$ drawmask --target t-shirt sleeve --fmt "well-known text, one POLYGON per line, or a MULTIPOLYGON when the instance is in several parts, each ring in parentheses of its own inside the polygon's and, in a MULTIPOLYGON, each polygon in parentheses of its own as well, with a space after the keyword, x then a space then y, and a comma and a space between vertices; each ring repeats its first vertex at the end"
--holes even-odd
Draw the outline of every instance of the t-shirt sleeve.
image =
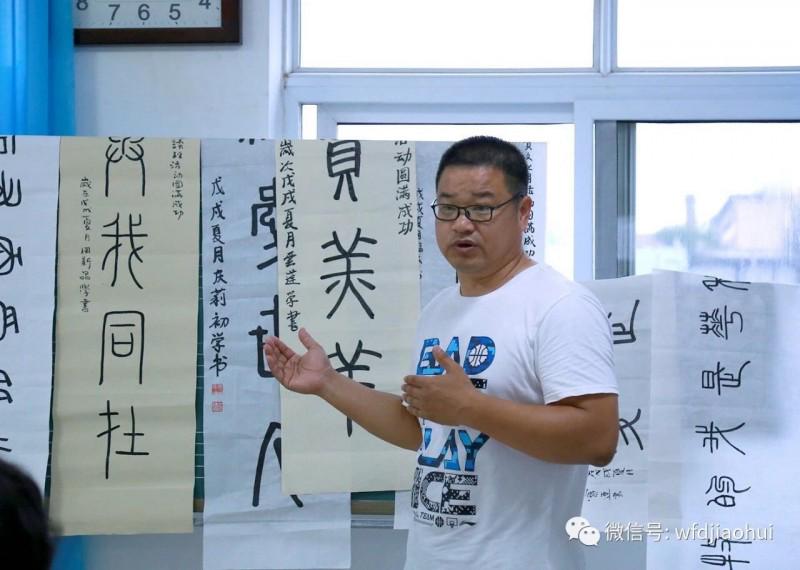
POLYGON ((608 393, 619 394, 614 370, 613 349, 610 326, 605 312, 596 297, 589 291, 576 291, 568 294, 556 302, 543 317, 536 335, 535 367, 542 386, 544 400, 547 405, 567 397, 590 394, 608 393))

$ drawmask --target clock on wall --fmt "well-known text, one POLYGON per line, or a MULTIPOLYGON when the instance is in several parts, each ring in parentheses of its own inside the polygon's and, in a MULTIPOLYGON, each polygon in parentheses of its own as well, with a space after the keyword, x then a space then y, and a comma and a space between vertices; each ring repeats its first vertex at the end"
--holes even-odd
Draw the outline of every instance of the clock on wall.
POLYGON ((240 43, 240 0, 72 0, 75 44, 143 44, 166 43, 240 43))

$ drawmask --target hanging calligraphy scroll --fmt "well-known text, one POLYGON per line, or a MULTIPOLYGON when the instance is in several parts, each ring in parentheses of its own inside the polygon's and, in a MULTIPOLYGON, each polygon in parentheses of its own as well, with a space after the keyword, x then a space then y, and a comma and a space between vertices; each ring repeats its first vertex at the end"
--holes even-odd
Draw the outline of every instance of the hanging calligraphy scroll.
POLYGON ((421 293, 420 306, 424 307, 438 292, 456 282, 456 273, 441 253, 436 242, 435 231, 435 220, 431 207, 436 197, 436 174, 439 162, 443 153, 453 143, 447 142, 416 142, 418 227, 419 244, 418 259, 421 276, 421 293))
MULTIPOLYGON (((282 140, 276 150, 279 251, 280 328, 282 339, 299 352, 297 332, 301 326, 307 328, 328 352, 334 368, 369 387, 399 394, 402 377, 410 367, 419 300, 419 282, 415 162, 414 145, 408 142, 314 141, 282 140)), ((380 441, 320 400, 282 391, 284 453, 284 492, 364 491, 409 488, 415 454, 380 441)))
POLYGON ((191 530, 194 466, 199 187, 199 142, 179 139, 121 138, 66 138, 62 140, 59 221, 59 250, 51 510, 51 514, 65 534, 186 532, 191 530))
POLYGON ((206 570, 229 568, 348 568, 350 564, 350 494, 282 495, 280 483, 284 449, 279 404, 279 386, 266 365, 262 349, 265 336, 279 334, 281 326, 277 284, 278 250, 277 246, 274 141, 245 139, 237 141, 202 141, 203 180, 203 227, 204 435, 204 488, 203 565, 206 570))
POLYGON ((800 463, 795 458, 800 429, 797 407, 800 402, 800 390, 796 378, 800 363, 796 330, 800 317, 800 287, 751 283, 683 273, 661 272, 654 275, 652 390, 649 463, 650 495, 649 520, 663 528, 662 535, 648 540, 648 567, 654 570, 706 566, 777 568, 786 566, 786 557, 800 536, 794 501, 788 498, 800 473, 800 463))
POLYGON ((52 329, 54 302, 53 294, 55 263, 55 236, 58 176, 58 138, 0 136, 0 457, 20 465, 29 473, 43 491, 48 458, 51 379, 52 329))

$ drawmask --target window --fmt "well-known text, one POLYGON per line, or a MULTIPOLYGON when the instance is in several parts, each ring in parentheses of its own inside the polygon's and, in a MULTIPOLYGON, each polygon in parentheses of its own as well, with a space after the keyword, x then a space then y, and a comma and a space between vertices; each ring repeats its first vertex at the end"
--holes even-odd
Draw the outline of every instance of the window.
MULTIPOLYGON (((456 132, 444 137, 446 125, 526 125, 570 129, 572 177, 553 166, 549 172, 545 261, 563 269, 572 265, 576 280, 613 276, 646 267, 642 244, 670 224, 679 225, 686 220, 686 193, 679 187, 670 188, 670 206, 661 205, 662 196, 648 189, 658 185, 657 175, 648 175, 649 164, 659 156, 658 143, 674 122, 697 128, 685 137, 701 139, 702 128, 736 123, 744 129, 756 121, 766 127, 800 121, 800 38, 790 27, 800 19, 800 4, 792 0, 719 0, 656 2, 625 0, 500 2, 408 0, 387 10, 385 4, 364 0, 297 0, 287 3, 290 54, 274 81, 284 87, 276 97, 283 111, 283 123, 275 127, 278 136, 300 137, 313 135, 315 118, 319 137, 384 136, 347 128, 377 129, 379 125, 427 125, 435 134, 408 134, 410 140, 461 138, 456 132), (619 146, 616 136, 595 138, 602 122, 634 126, 639 139, 619 146), (661 212, 665 225, 654 229, 648 225, 648 207, 661 212), (637 176, 619 176, 617 160, 637 176), (599 184, 594 174, 602 171, 613 184, 599 184), (555 181, 560 175, 568 187, 563 193, 555 181), (562 224, 561 207, 572 210, 562 224), (561 247, 573 248, 568 257, 562 254, 561 247), (638 189, 617 200, 630 186, 638 189)), ((704 219, 706 194, 694 194, 697 227, 710 223, 717 209, 704 219)), ((720 162, 715 168, 721 172, 742 166, 720 162)), ((738 191, 731 187, 717 191, 733 198, 738 191)), ((760 172, 774 171, 773 162, 763 162, 760 172)), ((782 268, 774 279, 789 279, 782 268)), ((759 183, 748 194, 761 192, 759 183)), ((556 145, 552 138, 535 138, 556 145)), ((764 141, 774 135, 764 130, 764 141)))
POLYGON ((797 24, 800 19, 800 4, 795 0, 675 0, 660 2, 636 0, 618 0, 618 64, 620 68, 708 68, 800 66, 800 37, 797 33, 797 24))
POLYGON ((737 280, 800 283, 800 163, 797 159, 797 150, 800 146, 800 123, 636 124, 635 218, 636 222, 635 270, 637 274, 648 273, 657 268, 696 272, 737 280))
POLYGON ((547 68, 591 68, 593 64, 593 0, 564 0, 557 2, 549 0, 495 0, 490 3, 480 0, 407 0, 392 4, 370 0, 302 0, 300 4, 300 67, 305 68, 366 68, 389 69, 409 68, 426 69, 467 68, 504 69, 547 68))

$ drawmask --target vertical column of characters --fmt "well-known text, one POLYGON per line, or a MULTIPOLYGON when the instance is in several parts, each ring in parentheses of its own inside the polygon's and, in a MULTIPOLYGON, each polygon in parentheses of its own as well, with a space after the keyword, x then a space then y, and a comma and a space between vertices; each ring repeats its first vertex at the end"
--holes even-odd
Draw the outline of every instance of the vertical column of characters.
MULTIPOLYGON (((144 138, 110 137, 106 148, 104 194, 99 200, 105 202, 99 210, 103 212, 113 212, 113 218, 102 226, 101 238, 106 250, 101 263, 101 270, 107 281, 104 285, 112 289, 109 299, 123 295, 131 299, 144 299, 145 285, 135 270, 144 264, 143 251, 150 235, 142 212, 147 194, 147 182, 144 138), (123 270, 119 271, 121 258, 123 270), (138 209, 131 206, 138 203, 138 209)), ((146 331, 146 316, 136 302, 131 305, 108 310, 103 314, 98 388, 101 394, 107 390, 119 393, 119 386, 125 386, 130 394, 135 393, 135 386, 143 386, 146 331)), ((105 429, 96 434, 96 438, 105 438, 105 480, 112 479, 111 462, 112 455, 136 457, 149 455, 149 451, 136 448, 137 438, 144 438, 145 432, 137 430, 135 404, 133 400, 112 403, 110 397, 105 397, 105 407, 96 415, 104 420, 105 429), (129 445, 119 449, 113 442, 115 432, 123 426, 117 422, 120 415, 128 420, 129 429, 119 434, 129 439, 129 445)), ((91 179, 85 190, 91 190, 91 179)))
MULTIPOLYGON (((610 322, 612 334, 612 341, 615 348, 620 345, 630 345, 637 342, 636 325, 636 316, 641 302, 641 298, 635 298, 630 302, 630 310, 623 313, 623 318, 619 320, 612 319, 613 312, 609 312, 607 316, 610 322)), ((637 406, 635 412, 625 415, 619 415, 619 430, 622 443, 628 448, 632 448, 641 452, 645 452, 645 445, 637 425, 642 419, 642 407, 637 406)), ((635 470, 631 468, 614 466, 611 471, 611 478, 621 477, 626 478, 637 476, 635 470)), ((612 498, 622 498, 623 491, 615 491, 612 498)), ((609 476, 609 468, 602 468, 603 477, 609 476)), ((590 475, 601 470, 590 468, 590 475)))
MULTIPOLYGON (((745 336, 745 319, 741 312, 728 305, 716 303, 710 310, 700 311, 699 335, 719 339, 719 354, 711 356, 713 363, 699 374, 699 391, 709 390, 719 398, 720 406, 724 405, 726 392, 743 389, 742 383, 745 370, 752 361, 735 358, 735 353, 725 346, 732 336, 745 336)), ((712 457, 719 451, 721 442, 736 456, 747 456, 743 444, 737 441, 737 435, 745 434, 748 429, 747 422, 729 422, 719 425, 713 416, 709 415, 707 424, 695 425, 695 434, 702 436, 702 448, 707 450, 712 457)), ((704 492, 707 507, 711 509, 735 509, 738 497, 752 489, 749 482, 737 481, 728 473, 718 471, 711 460, 707 486, 704 492)), ((753 540, 733 540, 714 537, 700 544, 700 562, 705 565, 733 567, 738 564, 751 564, 745 552, 753 540)), ((715 292, 721 287, 725 290, 736 292, 746 298, 751 284, 747 282, 726 280, 714 277, 706 276, 700 284, 708 291, 715 292)))
POLYGON ((407 141, 394 141, 395 149, 394 158, 396 165, 395 171, 396 179, 395 199, 398 208, 397 221, 398 227, 397 234, 403 236, 407 235, 414 231, 415 226, 414 221, 414 213, 412 209, 411 193, 414 189, 410 188, 411 178, 411 168, 408 163, 413 163, 414 154, 412 149, 407 141))
POLYGON ((423 206, 424 202, 422 186, 417 185, 417 231, 418 249, 417 247, 420 281, 423 277, 423 255, 424 251, 423 240, 423 233, 422 229, 423 223, 423 206))
MULTIPOLYGON (((621 500, 625 497, 623 488, 602 487, 599 485, 612 485, 636 477, 636 470, 628 466, 620 465, 616 462, 611 465, 599 468, 590 466, 588 472, 588 480, 590 484, 586 490, 585 495, 587 502, 600 499, 612 502, 621 500)), ((629 345, 637 342, 636 328, 636 316, 641 300, 635 297, 632 301, 628 301, 630 308, 624 311, 621 318, 613 318, 614 312, 608 312, 607 316, 609 320, 612 333, 612 341, 615 348, 615 358, 618 350, 617 345, 629 345)), ((637 407, 635 412, 626 416, 621 413, 619 419, 619 431, 622 444, 627 448, 632 448, 641 452, 645 450, 643 439, 639 433, 637 425, 642 418, 642 407, 637 407)))
MULTIPOLYGON (((276 179, 273 175, 270 184, 257 186, 257 200, 251 206, 251 223, 250 236, 257 239, 263 235, 264 245, 259 240, 259 246, 266 252, 255 266, 256 271, 262 272, 277 265, 278 259, 277 229, 275 216, 276 204, 276 179)), ((273 378, 272 373, 267 369, 263 351, 264 337, 268 335, 279 336, 278 295, 274 294, 271 300, 270 307, 259 311, 259 317, 269 317, 272 319, 265 329, 261 325, 261 319, 256 319, 260 322, 255 328, 248 331, 248 335, 255 338, 256 368, 260 378, 273 378)), ((296 204, 293 189, 287 186, 282 195, 281 207, 291 207, 296 204)), ((295 254, 292 250, 283 256, 283 262, 285 266, 294 269, 295 259, 295 254)), ((272 272, 266 274, 265 280, 271 278, 272 272)))
MULTIPOLYGON (((358 284, 371 291, 375 290, 375 285, 365 277, 375 273, 373 269, 354 268, 354 260, 358 258, 370 259, 371 253, 357 251, 361 244, 374 245, 378 243, 376 239, 366 236, 362 225, 357 225, 353 237, 347 247, 341 238, 342 232, 335 229, 331 231, 331 239, 321 244, 322 251, 328 250, 328 257, 323 258, 323 264, 343 264, 341 271, 335 271, 321 275, 320 280, 330 282, 324 291, 328 295, 341 285, 338 297, 325 318, 331 320, 337 313, 348 292, 352 293, 367 316, 373 320, 375 316, 373 310, 367 302, 363 292, 359 291, 358 284)), ((343 184, 346 180, 351 203, 359 202, 352 177, 361 175, 362 150, 360 141, 347 140, 328 143, 326 157, 329 178, 339 178, 333 200, 340 201, 343 184)))
MULTIPOLYGON (((23 184, 19 173, 15 171, 16 136, 1 136, 0 141, 0 286, 9 282, 12 273, 23 266, 23 249, 18 236, 6 234, 2 221, 16 215, 23 215, 18 213, 23 200, 23 184)), ((0 456, 13 453, 14 443, 6 430, 10 428, 3 420, 9 415, 3 413, 5 407, 13 405, 13 381, 16 371, 10 367, 10 358, 7 360, 3 344, 12 335, 19 335, 20 329, 15 302, 10 296, 14 288, 3 286, 0 290, 0 456)))
MULTIPOLYGON (((523 237, 523 249, 526 256, 533 258, 536 252, 534 217, 533 207, 529 214, 526 228, 523 237)), ((523 151, 526 162, 528 173, 527 195, 533 200, 535 199, 534 177, 533 164, 533 157, 534 151, 532 142, 525 142, 523 151)))
POLYGON ((179 220, 184 216, 184 206, 183 191, 184 185, 182 168, 183 164, 184 139, 173 139, 171 143, 172 151, 172 156, 169 165, 170 173, 172 178, 171 185, 172 211, 174 216, 179 220))
MULTIPOLYGON (((257 199, 251 206, 251 220, 250 237, 255 238, 262 238, 258 243, 265 253, 255 265, 255 269, 265 275, 264 280, 271 279, 272 272, 267 270, 277 266, 278 258, 277 229, 275 215, 277 204, 276 177, 272 176, 270 184, 257 186, 257 199)), ((279 326, 278 295, 274 294, 270 299, 268 308, 259 311, 258 325, 247 333, 255 339, 256 369, 259 378, 273 378, 271 371, 267 368, 263 351, 264 337, 268 335, 279 336, 279 326), (263 317, 269 317, 269 321, 265 328, 261 326, 263 317)), ((280 468, 282 461, 282 439, 280 435, 281 423, 276 420, 270 421, 263 436, 256 464, 253 481, 252 507, 258 507, 261 502, 262 478, 270 443, 280 468)), ((297 205, 294 192, 293 165, 288 155, 282 172, 287 173, 287 178, 282 177, 281 207, 291 208, 297 205)), ((295 270, 295 251, 288 251, 281 257, 285 267, 295 270)), ((291 498, 297 508, 302 508, 305 503, 296 495, 292 494, 291 498)), ((293 220, 288 223, 293 227, 293 220)))
MULTIPOLYGON (((359 285, 369 291, 375 290, 375 284, 365 276, 376 273, 373 269, 353 267, 357 258, 370 259, 371 253, 358 251, 359 246, 377 245, 378 241, 365 235, 362 226, 358 226, 348 247, 342 242, 340 232, 336 230, 331 230, 331 240, 321 243, 321 248, 330 252, 323 259, 323 264, 341 264, 341 271, 332 271, 321 275, 320 280, 330 282, 325 291, 328 295, 341 285, 338 297, 325 318, 331 320, 337 315, 348 292, 352 293, 368 318, 372 320, 376 315, 366 299, 366 291, 359 289, 359 285)), ((363 154, 361 142, 356 140, 328 142, 326 150, 326 164, 329 178, 337 179, 337 185, 333 200, 356 205, 358 197, 352 176, 359 177, 362 171, 363 154), (342 187, 346 181, 350 202, 340 200, 342 187)), ((350 357, 346 356, 346 351, 341 340, 334 341, 334 351, 328 354, 336 371, 345 374, 352 380, 356 371, 369 371, 371 366, 360 361, 361 357, 382 358, 383 354, 365 347, 363 339, 357 338, 350 357)), ((402 223, 402 218, 411 216, 410 205, 403 211, 402 202, 410 199, 410 168, 406 167, 402 177, 405 182, 405 189, 401 190, 402 183, 399 166, 395 171, 396 184, 395 199, 398 206, 398 223, 402 223)), ((399 141, 396 159, 406 165, 412 160, 413 154, 406 143, 399 141)), ((345 423, 347 437, 353 437, 353 422, 348 416, 345 423)), ((358 382, 371 389, 376 388, 373 382, 358 382)), ((406 233, 413 231, 413 221, 406 233)))
POLYGON ((91 193, 93 181, 88 177, 83 177, 80 182, 80 208, 83 227, 83 244, 80 249, 79 290, 79 301, 82 313, 90 313, 91 295, 91 285, 93 256, 92 247, 92 228, 93 224, 92 215, 91 193))
MULTIPOLYGON (((293 141, 286 139, 280 141, 279 156, 279 173, 281 184, 281 202, 283 209, 283 216, 282 225, 285 232, 285 239, 282 262, 283 264, 285 293, 284 302, 288 309, 285 314, 285 320, 290 331, 295 332, 299 330, 298 321, 300 317, 300 311, 296 307, 300 302, 296 287, 301 284, 298 280, 296 261, 297 253, 296 233, 299 228, 295 225, 294 212, 296 204, 295 194, 296 190, 295 182, 294 145, 293 141)), ((352 180, 348 178, 350 182, 350 191, 352 196, 352 180)), ((341 192, 342 187, 340 183, 337 193, 341 192)))
POLYGON ((227 309, 227 290, 228 282, 225 275, 225 244, 223 226, 226 222, 225 211, 225 189, 223 176, 219 175, 211 182, 210 202, 212 202, 209 214, 209 233, 213 255, 212 260, 213 280, 208 286, 208 304, 215 310, 208 326, 212 331, 208 338, 207 352, 213 355, 208 371, 214 375, 214 379, 210 384, 210 408, 212 413, 224 413, 224 373, 228 366, 228 356, 226 352, 226 333, 232 319, 227 309))
MULTIPOLYGON (((612 335, 614 363, 619 391, 619 439, 615 456, 611 464, 601 467, 589 466, 582 515, 589 528, 603 529, 608 542, 643 541, 645 536, 659 543, 665 530, 660 523, 648 523, 649 513, 647 489, 648 479, 648 457, 645 450, 649 447, 650 386, 651 318, 649 300, 652 296, 652 277, 646 275, 621 279, 587 282, 586 286, 593 291, 606 309, 612 335)), ((584 530, 579 527, 567 527, 570 538, 591 539, 591 530, 584 530)))

